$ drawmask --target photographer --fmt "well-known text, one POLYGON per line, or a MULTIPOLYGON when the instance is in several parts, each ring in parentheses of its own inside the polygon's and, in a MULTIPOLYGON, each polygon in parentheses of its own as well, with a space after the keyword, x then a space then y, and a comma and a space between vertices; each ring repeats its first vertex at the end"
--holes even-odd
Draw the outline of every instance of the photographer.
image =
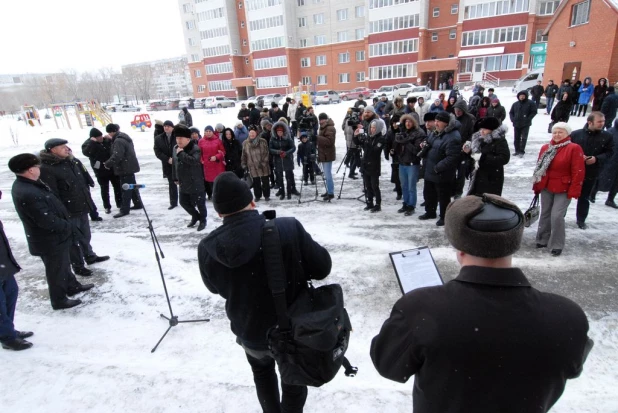
POLYGON ((309 136, 312 143, 316 144, 316 138, 318 131, 318 126, 319 124, 318 119, 314 113, 314 110, 312 106, 309 106, 304 112, 301 116, 299 120, 299 128, 300 132, 306 131, 310 133, 309 136))
POLYGON ((332 174, 332 164, 336 159, 336 150, 335 146, 336 134, 336 129, 333 120, 329 118, 326 113, 320 113, 319 118, 320 129, 317 139, 318 157, 318 161, 322 163, 327 190, 327 192, 321 196, 326 200, 330 200, 334 198, 334 182, 332 174))
POLYGON ((342 127, 345 136, 347 149, 346 158, 346 164, 350 169, 348 177, 351 179, 357 179, 356 169, 359 165, 359 161, 360 155, 357 147, 353 140, 354 132, 356 128, 360 123, 359 112, 355 112, 353 108, 349 108, 346 116, 343 122, 342 127))
POLYGON ((308 179, 310 178, 311 184, 315 186, 315 177, 314 173, 313 164, 316 158, 316 149, 314 144, 308 140, 308 136, 306 132, 302 132, 300 136, 301 142, 298 147, 297 156, 297 162, 298 166, 302 166, 303 180, 305 185, 309 184, 308 183, 308 179))
POLYGON ((364 210, 368 210, 373 213, 381 211, 381 194, 379 186, 379 179, 381 172, 381 154, 384 149, 385 140, 384 133, 384 122, 380 119, 373 119, 369 126, 369 134, 366 134, 364 130, 360 125, 355 132, 354 139, 355 144, 363 148, 364 154, 361 165, 367 201, 364 210), (374 195, 376 202, 374 205, 374 195))

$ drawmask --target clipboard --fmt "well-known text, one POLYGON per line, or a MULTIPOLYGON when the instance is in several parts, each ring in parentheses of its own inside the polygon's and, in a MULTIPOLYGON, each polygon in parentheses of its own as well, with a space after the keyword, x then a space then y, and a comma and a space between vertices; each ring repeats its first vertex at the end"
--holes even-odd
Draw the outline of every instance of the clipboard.
POLYGON ((404 295, 409 292, 419 288, 442 285, 444 284, 443 280, 436 265, 430 250, 427 246, 402 251, 389 253, 390 258, 401 290, 404 295))

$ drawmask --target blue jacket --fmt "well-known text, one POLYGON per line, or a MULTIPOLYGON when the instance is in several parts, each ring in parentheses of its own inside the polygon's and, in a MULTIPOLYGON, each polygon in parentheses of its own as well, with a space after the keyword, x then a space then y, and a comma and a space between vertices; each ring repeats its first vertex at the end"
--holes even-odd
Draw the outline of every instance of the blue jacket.
POLYGON ((594 86, 591 81, 591 77, 586 77, 584 81, 580 87, 579 88, 578 92, 580 93, 579 97, 578 102, 581 105, 587 105, 590 101, 594 91, 594 86), (590 83, 587 85, 585 85, 585 81, 587 79, 590 83))
POLYGON ((248 131, 247 127, 243 125, 241 128, 235 127, 233 131, 234 133, 235 138, 240 142, 241 147, 242 147, 242 143, 248 138, 248 131))

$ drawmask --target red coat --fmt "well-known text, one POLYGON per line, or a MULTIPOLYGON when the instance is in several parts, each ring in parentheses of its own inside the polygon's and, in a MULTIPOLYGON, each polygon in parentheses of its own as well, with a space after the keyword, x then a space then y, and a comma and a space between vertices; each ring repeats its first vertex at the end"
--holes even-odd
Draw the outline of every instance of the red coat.
MULTIPOLYGON (((569 199, 578 198, 580 195, 585 174, 585 169, 584 154, 582 149, 578 144, 571 143, 559 149, 548 169, 545 175, 540 182, 534 184, 533 189, 535 193, 540 193, 543 189, 547 189, 550 193, 566 193, 569 199)), ((550 145, 555 145, 553 139, 551 142, 542 146, 539 155, 539 160, 550 145)), ((569 142, 571 138, 566 138, 569 142)), ((558 143, 564 142, 564 140, 558 143)))
POLYGON ((205 181, 210 182, 214 182, 215 178, 221 173, 225 171, 225 149, 221 140, 217 138, 214 135, 210 138, 204 137, 199 141, 198 145, 201 151, 201 158, 204 170, 205 181), (210 158, 214 156, 216 157, 216 161, 211 161, 210 158))

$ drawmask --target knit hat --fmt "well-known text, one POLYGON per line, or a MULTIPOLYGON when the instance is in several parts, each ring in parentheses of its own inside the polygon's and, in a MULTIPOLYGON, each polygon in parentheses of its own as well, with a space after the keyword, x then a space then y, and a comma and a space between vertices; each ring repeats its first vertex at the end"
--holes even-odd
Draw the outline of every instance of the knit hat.
POLYGON ((308 137, 308 133, 306 132, 302 132, 300 133, 300 137, 301 141, 303 139, 307 139, 308 137))
POLYGON ((441 111, 437 113, 435 119, 437 121, 441 121, 447 123, 451 122, 450 121, 450 115, 448 112, 444 111, 441 111))
POLYGON ((13 157, 9 160, 8 165, 9 169, 14 173, 21 173, 27 170, 32 167, 40 164, 40 160, 36 155, 29 153, 23 153, 17 155, 13 157))
POLYGON ((116 124, 111 123, 106 126, 106 131, 107 133, 111 133, 118 132, 120 128, 118 128, 120 127, 116 124))
POLYGON ((199 135, 200 135, 200 130, 197 128, 194 127, 190 128, 190 130, 191 134, 195 133, 199 135))
POLYGON ((68 141, 63 139, 57 138, 53 138, 48 140, 44 143, 45 150, 49 151, 53 148, 58 146, 63 145, 68 143, 68 141))
POLYGON ((371 105, 369 105, 364 108, 365 113, 366 112, 370 112, 376 114, 374 107, 371 105))
POLYGON ((434 112, 429 112, 424 115, 423 120, 424 122, 433 121, 436 119, 436 115, 438 115, 434 112))
POLYGON ((571 127, 568 123, 564 122, 558 122, 554 124, 552 128, 552 133, 554 130, 555 129, 562 129, 566 131, 568 135, 569 136, 570 136, 572 132, 572 128, 571 127))
POLYGON ((163 126, 169 126, 174 127, 174 123, 172 121, 168 120, 166 120, 163 124, 163 126))
POLYGON ((478 121, 477 126, 480 129, 487 129, 492 131, 498 129, 501 125, 501 123, 499 119, 492 117, 485 117, 487 118, 482 118, 478 121))
POLYGON ((328 115, 325 113, 320 113, 318 117, 318 120, 326 120, 328 119, 328 115))
POLYGON ((212 199, 214 208, 216 212, 222 215, 231 214, 240 211, 249 205, 254 198, 249 187, 243 180, 239 179, 235 173, 229 171, 219 174, 214 182, 212 199))
POLYGON ((210 125, 209 125, 205 127, 204 131, 208 131, 208 130, 212 132, 214 132, 214 130, 212 126, 210 125))
POLYGON ((184 125, 177 125, 176 127, 175 125, 173 132, 175 137, 177 138, 182 137, 191 139, 191 130, 184 125))
POLYGON ((226 128, 225 127, 222 123, 217 123, 215 127, 216 130, 221 131, 226 128))
POLYGON ((522 212, 516 205, 502 197, 492 194, 483 194, 482 197, 472 195, 461 198, 449 204, 445 217, 445 233, 452 246, 458 250, 473 256, 485 258, 498 258, 510 256, 520 248, 524 226, 524 218, 522 212))
POLYGON ((91 138, 96 137, 100 137, 103 135, 101 131, 98 129, 93 127, 90 131, 89 136, 91 138))

